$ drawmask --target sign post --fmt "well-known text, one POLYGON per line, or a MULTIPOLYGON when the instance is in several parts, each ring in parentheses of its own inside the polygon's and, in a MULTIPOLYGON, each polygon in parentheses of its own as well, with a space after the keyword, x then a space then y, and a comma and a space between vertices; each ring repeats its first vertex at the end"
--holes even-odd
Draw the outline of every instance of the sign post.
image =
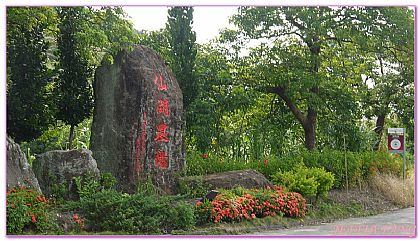
POLYGON ((406 177, 406 150, 405 135, 406 129, 404 128, 388 128, 388 152, 391 153, 398 153, 396 154, 402 153, 403 155, 403 178, 405 181, 406 177))

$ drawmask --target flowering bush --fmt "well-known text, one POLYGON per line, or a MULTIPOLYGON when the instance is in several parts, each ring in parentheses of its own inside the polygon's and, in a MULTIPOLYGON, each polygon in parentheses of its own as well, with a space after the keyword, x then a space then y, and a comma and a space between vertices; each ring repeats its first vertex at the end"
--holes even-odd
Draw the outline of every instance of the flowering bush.
POLYGON ((49 220, 48 216, 49 201, 44 196, 33 190, 25 186, 17 186, 7 191, 7 233, 12 234, 20 234, 26 229, 41 233, 43 233, 51 229, 52 222, 49 220))
POLYGON ((290 217, 304 217, 306 210, 306 201, 300 194, 291 192, 283 192, 281 188, 278 187, 274 190, 267 189, 263 190, 240 190, 223 191, 212 201, 197 202, 196 206, 197 212, 199 216, 198 220, 202 222, 211 221, 215 223, 223 221, 227 222, 234 221, 239 221, 245 219, 251 219, 274 215, 284 215, 290 217))
POLYGON ((77 214, 73 214, 73 222, 74 222, 76 226, 78 231, 81 231, 84 227, 84 220, 77 214))

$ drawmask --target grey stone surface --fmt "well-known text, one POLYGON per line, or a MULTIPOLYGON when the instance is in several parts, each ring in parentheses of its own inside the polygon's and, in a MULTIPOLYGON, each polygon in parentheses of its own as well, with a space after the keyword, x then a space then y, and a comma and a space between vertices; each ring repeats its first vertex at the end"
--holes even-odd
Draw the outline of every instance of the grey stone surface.
POLYGON ((99 178, 99 170, 90 150, 82 149, 77 150, 71 150, 67 151, 63 150, 56 150, 47 152, 37 156, 36 160, 33 163, 33 170, 38 180, 41 189, 45 195, 50 195, 54 184, 66 184, 66 191, 65 199, 73 199, 78 198, 73 179, 75 177, 83 176, 86 174, 99 178))
POLYGON ((95 104, 90 147, 101 171, 110 172, 117 178, 117 189, 125 192, 132 193, 136 191, 138 185, 150 178, 154 185, 168 193, 174 193, 176 189, 176 175, 183 168, 185 160, 183 149, 183 119, 182 93, 174 76, 157 53, 151 49, 143 46, 136 46, 132 52, 123 51, 116 58, 113 64, 104 64, 95 71, 94 94, 95 104))
MULTIPOLYGON (((252 169, 243 170, 231 171, 213 174, 208 175, 200 176, 200 180, 204 181, 204 185, 209 187, 212 189, 217 189, 221 188, 226 189, 231 189, 235 187, 240 186, 248 189, 257 188, 264 188, 268 187, 273 188, 273 186, 265 176, 257 171, 252 169)), ((193 176, 191 177, 186 177, 182 178, 182 183, 188 183, 190 179, 192 182, 198 178, 193 176)))
POLYGON ((7 187, 10 188, 19 185, 24 185, 29 186, 36 190, 36 191, 41 192, 41 190, 37 180, 27 160, 25 153, 23 153, 19 145, 13 141, 10 137, 6 138, 7 174, 7 187))

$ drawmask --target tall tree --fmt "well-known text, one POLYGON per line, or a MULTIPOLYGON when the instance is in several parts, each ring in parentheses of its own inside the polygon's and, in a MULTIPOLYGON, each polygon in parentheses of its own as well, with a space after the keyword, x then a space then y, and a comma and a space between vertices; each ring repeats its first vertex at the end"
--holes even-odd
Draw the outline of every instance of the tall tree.
POLYGON ((369 118, 376 117, 376 121, 374 130, 376 137, 372 146, 373 150, 378 150, 380 146, 387 117, 393 113, 397 113, 400 119, 404 119, 405 126, 409 132, 413 132, 413 127, 412 123, 414 117, 412 105, 406 105, 414 102, 414 16, 413 9, 406 8, 385 8, 381 9, 381 13, 378 17, 386 27, 377 29, 372 31, 373 37, 367 40, 365 45, 363 45, 363 49, 369 52, 375 60, 375 63, 365 75, 366 90, 364 98, 365 110, 365 115, 369 118))
POLYGON ((52 8, 42 7, 31 8, 29 7, 8 7, 7 10, 7 133, 11 136, 18 142, 31 140, 40 136, 48 127, 53 121, 53 106, 51 102, 51 98, 50 90, 53 77, 51 68, 48 68, 48 56, 47 52, 50 45, 45 36, 54 34, 55 30, 54 23, 56 16, 52 8))
MULTIPOLYGON (((336 68, 329 63, 328 50, 332 49, 343 52, 343 56, 349 56, 344 50, 349 46, 358 46, 357 59, 362 59, 365 54, 373 50, 362 48, 371 39, 382 39, 382 42, 388 42, 387 37, 380 32, 392 32, 395 28, 399 28, 398 21, 395 14, 399 12, 399 8, 347 7, 330 8, 326 7, 245 7, 240 9, 238 14, 231 19, 238 26, 242 35, 249 39, 257 39, 264 43, 272 42, 264 46, 265 56, 269 56, 266 66, 269 74, 263 75, 261 90, 278 95, 284 102, 304 130, 306 148, 310 150, 316 148, 316 138, 317 122, 320 113, 320 109, 326 107, 322 97, 331 96, 327 83, 342 81, 349 82, 350 78, 336 78, 329 72, 336 68)), ((351 81, 351 88, 355 88, 362 81, 360 75, 351 81)), ((347 88, 350 92, 354 90, 347 88)))
POLYGON ((86 118, 90 116, 93 105, 92 86, 93 69, 103 61, 112 62, 117 53, 123 49, 132 50, 133 44, 138 43, 139 38, 138 34, 134 31, 132 23, 126 19, 126 15, 120 7, 104 7, 100 9, 95 9, 87 7, 64 7, 58 9, 60 21, 59 27, 60 33, 57 41, 59 48, 60 61, 59 65, 60 73, 57 83, 56 91, 58 98, 58 118, 71 126, 69 137, 69 148, 72 148, 72 142, 74 134, 74 128, 86 118))
MULTIPOLYGON (((183 93, 183 99, 184 109, 188 110, 189 105, 193 102, 197 94, 197 86, 194 74, 194 68, 197 51, 195 42, 196 40, 196 33, 192 30, 193 18, 193 7, 173 7, 168 10, 168 20, 166 26, 168 33, 169 44, 172 52, 170 65, 180 85, 180 87, 183 93)), ((188 120, 187 125, 188 127, 188 120)))
POLYGON ((58 10, 58 14, 60 19, 59 30, 60 30, 57 42, 60 53, 60 69, 59 80, 57 81, 58 111, 57 118, 62 120, 71 126, 69 137, 69 149, 72 149, 72 142, 74 135, 74 128, 86 118, 90 116, 93 105, 91 80, 93 72, 93 68, 84 57, 84 47, 77 35, 83 32, 84 21, 87 21, 89 12, 84 7, 63 7, 58 10))

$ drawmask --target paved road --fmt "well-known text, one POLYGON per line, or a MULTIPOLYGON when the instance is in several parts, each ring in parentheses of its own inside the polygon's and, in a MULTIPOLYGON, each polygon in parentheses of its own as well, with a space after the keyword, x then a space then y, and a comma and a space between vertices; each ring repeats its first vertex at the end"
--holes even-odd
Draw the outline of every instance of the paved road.
POLYGON ((255 233, 250 235, 265 236, 313 236, 415 236, 415 227, 414 223, 415 215, 415 208, 405 208, 407 209, 402 209, 392 212, 384 213, 379 215, 361 218, 352 218, 315 226, 305 226, 294 228, 255 233))

